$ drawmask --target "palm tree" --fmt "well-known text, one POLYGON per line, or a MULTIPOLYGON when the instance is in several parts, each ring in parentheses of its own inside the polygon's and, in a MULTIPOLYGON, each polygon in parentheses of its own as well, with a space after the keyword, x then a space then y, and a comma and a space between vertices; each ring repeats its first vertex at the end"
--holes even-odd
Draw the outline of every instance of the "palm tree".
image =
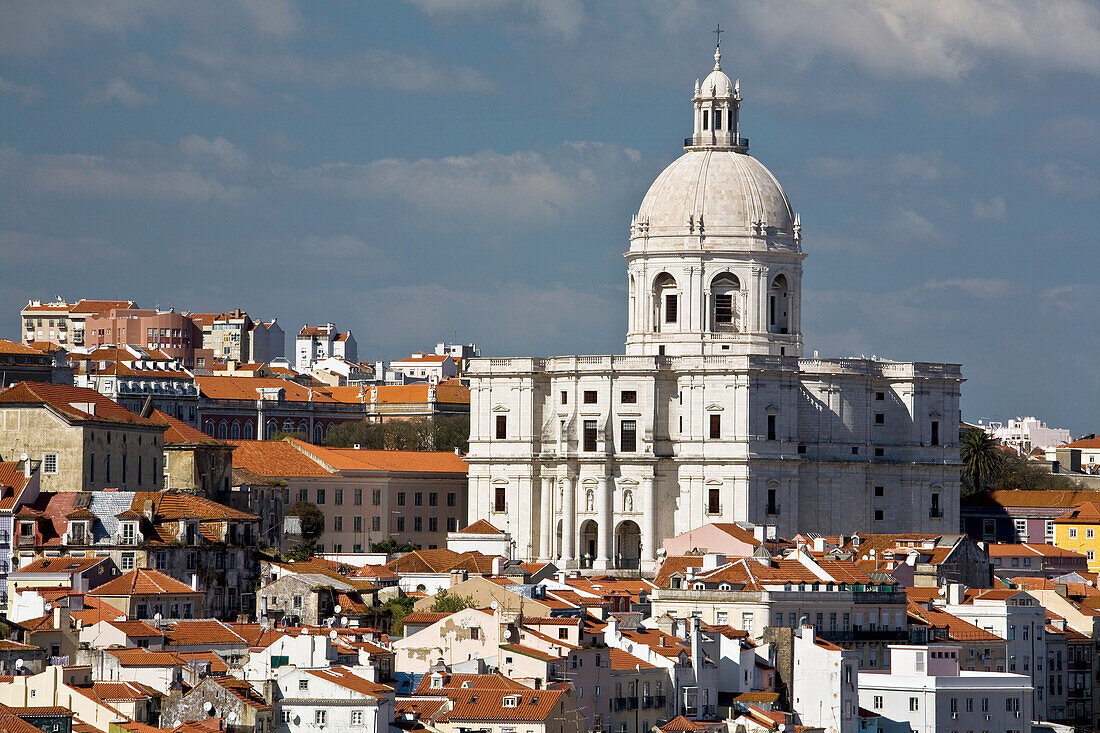
POLYGON ((982 429, 970 428, 961 435, 960 456, 962 463, 962 476, 973 492, 979 492, 987 489, 991 481, 1000 476, 1004 469, 1003 455, 998 441, 982 429))

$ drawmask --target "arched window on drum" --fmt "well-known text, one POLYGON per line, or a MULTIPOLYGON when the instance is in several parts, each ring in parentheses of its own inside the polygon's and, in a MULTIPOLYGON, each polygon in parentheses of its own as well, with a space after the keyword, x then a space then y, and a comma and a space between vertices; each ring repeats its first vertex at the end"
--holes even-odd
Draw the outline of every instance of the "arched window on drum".
POLYGON ((740 284, 738 279, 735 275, 728 273, 722 273, 713 279, 710 286, 712 306, 712 331, 731 331, 735 332, 740 330, 740 284))

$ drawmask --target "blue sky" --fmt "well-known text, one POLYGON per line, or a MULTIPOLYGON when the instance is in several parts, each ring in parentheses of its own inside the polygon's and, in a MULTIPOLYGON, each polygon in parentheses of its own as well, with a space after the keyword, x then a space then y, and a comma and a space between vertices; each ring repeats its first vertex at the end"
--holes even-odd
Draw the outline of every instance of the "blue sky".
POLYGON ((865 0, 698 2, 451 0, 309 3, 263 1, 119 2, 5 2, 0 5, 0 309, 0 335, 18 339, 18 309, 30 298, 133 298, 141 305, 204 311, 242 307, 294 331, 303 323, 330 320, 356 333, 362 359, 395 358, 444 338, 478 342, 486 354, 618 353, 625 333, 625 261, 628 223, 649 184, 689 135, 691 87, 710 67, 716 21, 725 27, 723 69, 742 80, 742 126, 756 156, 778 176, 805 225, 804 329, 807 353, 962 362, 964 417, 998 419, 1033 413, 1076 434, 1098 430, 1097 341, 1089 325, 1100 310, 1096 247, 1100 184, 1100 5, 1083 1, 865 0))

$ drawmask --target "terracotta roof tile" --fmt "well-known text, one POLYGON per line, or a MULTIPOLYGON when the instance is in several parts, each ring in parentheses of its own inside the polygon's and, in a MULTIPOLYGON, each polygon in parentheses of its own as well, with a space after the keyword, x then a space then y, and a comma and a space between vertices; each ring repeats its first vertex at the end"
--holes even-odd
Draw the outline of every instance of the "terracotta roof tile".
POLYGON ((192 590, 190 586, 154 569, 148 568, 137 568, 94 589, 91 594, 97 596, 117 596, 169 594, 174 595, 187 594, 204 595, 203 591, 192 590))
POLYGON ((13 575, 37 573, 56 573, 70 575, 83 572, 110 559, 103 557, 80 558, 68 557, 48 557, 36 560, 13 571, 13 575))
POLYGON ((1095 524, 1100 523, 1100 504, 1090 501, 1081 503, 1081 504, 1055 519, 1053 523, 1074 524, 1095 524))
POLYGON ((964 509, 968 506, 990 506, 1032 508, 1053 508, 1070 509, 1088 501, 1100 500, 1100 492, 1084 490, 1064 491, 1036 490, 998 490, 972 495, 963 500, 964 509))
POLYGON ((158 410, 154 410, 150 420, 167 426, 164 437, 164 445, 183 445, 199 444, 228 445, 177 419, 158 410))
POLYGON ((325 669, 318 669, 302 670, 314 676, 328 681, 355 692, 377 698, 384 698, 388 695, 393 693, 393 689, 387 686, 367 680, 353 673, 350 669, 343 667, 332 667, 325 669))
POLYGON ((501 535, 506 534, 484 519, 479 519, 465 528, 458 531, 458 533, 463 534, 501 535))
POLYGON ((165 629, 165 636, 169 644, 179 646, 199 645, 203 644, 236 645, 247 646, 247 641, 227 624, 216 620, 181 620, 175 622, 165 629))
POLYGON ((409 451, 387 450, 361 450, 353 448, 330 448, 314 445, 290 437, 285 441, 307 455, 336 470, 355 470, 422 473, 449 473, 467 475, 469 466, 463 459, 452 451, 409 451))
POLYGON ((166 667, 185 666, 185 660, 174 652, 162 651, 152 651, 143 648, 121 649, 112 648, 105 651, 115 657, 122 666, 143 666, 166 667))
POLYGON ((230 441, 236 448, 233 455, 234 468, 244 468, 260 476, 267 477, 323 477, 332 475, 329 471, 287 442, 281 441, 230 441))
POLYGON ((451 721, 543 721, 553 714, 565 691, 548 689, 536 690, 507 690, 473 689, 462 691, 466 694, 451 695, 452 706, 446 717, 451 721), (506 697, 515 700, 515 705, 505 705, 506 697))
POLYGON ((62 385, 34 382, 21 382, 0 393, 0 405, 28 404, 47 405, 71 420, 78 422, 98 422, 121 423, 144 426, 159 427, 156 423, 141 417, 92 389, 62 385), (94 414, 85 409, 94 404, 94 414))
POLYGON ((337 402, 327 392, 320 388, 311 389, 292 381, 276 378, 196 375, 195 380, 202 394, 210 399, 221 400, 240 400, 254 402, 260 397, 260 389, 278 388, 284 390, 284 400, 288 402, 308 402, 331 403, 337 402))

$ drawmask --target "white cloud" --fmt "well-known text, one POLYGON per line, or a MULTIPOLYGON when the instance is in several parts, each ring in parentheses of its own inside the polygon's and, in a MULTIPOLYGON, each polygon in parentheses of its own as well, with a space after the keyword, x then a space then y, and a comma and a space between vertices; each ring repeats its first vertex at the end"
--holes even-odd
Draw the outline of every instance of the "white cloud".
POLYGON ((931 183, 960 175, 962 170, 960 166, 947 161, 942 151, 929 151, 921 153, 902 153, 883 158, 819 156, 808 159, 803 170, 809 176, 832 180, 860 178, 879 183, 909 182, 914 183, 931 183))
POLYGON ((117 78, 108 82, 105 88, 89 95, 85 100, 91 103, 118 103, 128 107, 137 107, 151 104, 156 100, 153 95, 141 92, 124 79, 117 78))
POLYGON ((30 104, 39 100, 45 96, 40 86, 36 84, 26 85, 17 84, 0 76, 0 94, 11 94, 19 96, 24 104, 30 104))
POLYGON ((410 0, 421 12, 430 17, 453 19, 458 16, 468 16, 472 14, 495 14, 505 11, 510 15, 514 13, 519 18, 507 22, 508 31, 516 33, 537 34, 565 40, 574 40, 583 32, 586 20, 585 6, 578 0, 555 0, 551 2, 535 0, 410 0))
POLYGON ((936 290, 952 290, 984 300, 991 300, 1005 296, 1011 291, 1011 283, 1003 278, 971 277, 965 278, 931 279, 924 284, 925 289, 936 290))
POLYGON ((211 161, 224 168, 233 169, 242 169, 247 165, 248 159, 246 153, 221 136, 212 140, 192 133, 180 141, 180 148, 183 153, 190 158, 202 161, 211 161))
POLYGON ((983 201, 976 198, 973 201, 971 212, 972 218, 978 221, 987 222, 999 222, 1004 221, 1007 217, 1007 209, 1005 201, 1003 197, 998 195, 987 201, 983 201))
POLYGON ((298 8, 288 0, 237 0, 238 4, 251 23, 252 27, 263 34, 281 38, 293 36, 298 32, 302 19, 298 8))
POLYGON ((1041 165, 1036 173, 1040 183, 1051 196, 1062 196, 1072 199, 1088 199, 1100 193, 1100 181, 1092 169, 1076 161, 1067 159, 1058 159, 1041 165))

